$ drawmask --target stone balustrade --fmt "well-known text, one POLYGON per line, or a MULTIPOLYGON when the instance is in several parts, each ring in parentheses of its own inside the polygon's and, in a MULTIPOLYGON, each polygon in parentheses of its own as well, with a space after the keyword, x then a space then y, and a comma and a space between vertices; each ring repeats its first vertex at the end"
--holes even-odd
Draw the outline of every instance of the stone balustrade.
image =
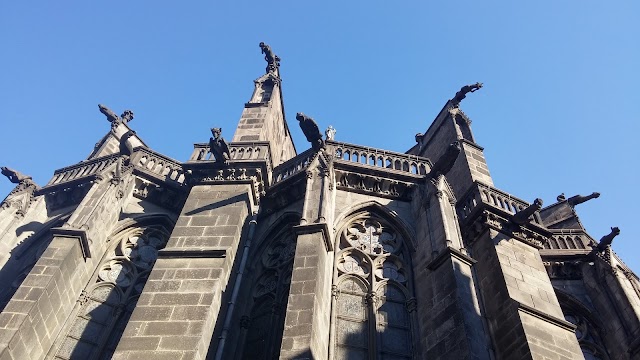
POLYGON ((137 168, 160 178, 163 180, 173 182, 179 185, 183 185, 185 181, 185 176, 184 171, 180 163, 170 158, 151 151, 149 149, 140 147, 135 149, 133 156, 132 154, 131 163, 137 168))
MULTIPOLYGON (((268 160, 270 165, 271 162, 269 150, 269 142, 234 142, 229 144, 230 160, 268 160)), ((190 161, 214 161, 213 155, 209 151, 208 143, 196 143, 194 146, 194 150, 189 160, 190 161)))
POLYGON ((306 169, 313 157, 315 153, 312 148, 285 162, 274 168, 273 173, 271 185, 273 185, 286 179, 306 169))
POLYGON ((566 229, 562 230, 552 230, 552 235, 547 242, 544 243, 544 248, 554 250, 591 250, 591 245, 595 245, 596 243, 590 236, 583 231, 577 230, 566 229))
POLYGON ((53 176, 46 186, 56 185, 74 180, 99 173, 118 159, 119 154, 110 155, 86 161, 70 166, 59 169, 55 171, 53 176))
MULTIPOLYGON (((528 207, 529 203, 499 190, 478 182, 476 182, 469 192, 465 195, 463 199, 458 202, 459 215, 462 221, 475 210, 481 203, 501 210, 510 214, 514 214, 528 207)), ((535 213, 533 217, 533 223, 542 226, 542 222, 538 213, 535 213)))
POLYGON ((332 141, 328 141, 327 145, 333 152, 337 160, 348 161, 364 165, 407 172, 418 175, 426 175, 430 170, 432 165, 429 159, 414 155, 392 152, 379 149, 332 141))

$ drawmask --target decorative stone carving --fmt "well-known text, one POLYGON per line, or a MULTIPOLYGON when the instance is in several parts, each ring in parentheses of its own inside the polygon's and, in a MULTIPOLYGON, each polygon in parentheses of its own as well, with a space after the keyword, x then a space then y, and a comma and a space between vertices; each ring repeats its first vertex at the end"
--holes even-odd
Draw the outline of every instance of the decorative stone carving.
POLYGON ((620 229, 617 227, 612 227, 610 233, 602 237, 599 242, 596 248, 600 252, 605 250, 608 246, 610 246, 613 240, 616 236, 620 234, 620 229))
POLYGON ((547 261, 543 263, 548 274, 551 279, 582 279, 581 261, 547 261))
POLYGON ((336 172, 336 184, 338 189, 354 191, 386 197, 407 199, 411 197, 412 190, 415 185, 413 183, 403 182, 382 177, 365 175, 340 170, 336 172))
POLYGON ((513 222, 520 225, 524 224, 530 221, 529 219, 535 212, 539 211, 542 207, 543 202, 541 198, 536 198, 533 203, 526 208, 516 213, 513 217, 513 222))
POLYGON ((133 146, 130 140, 128 139, 136 135, 136 131, 130 130, 121 136, 119 143, 119 149, 120 155, 126 156, 129 157, 133 152, 133 146))
POLYGON ((576 195, 572 197, 567 200, 569 204, 569 205, 574 206, 580 204, 581 204, 592 199, 598 198, 601 194, 597 192, 593 192, 593 193, 587 196, 576 195))
POLYGON ((209 140, 209 150, 213 155, 215 159, 215 163, 220 164, 227 164, 230 158, 229 147, 227 143, 221 135, 222 129, 220 128, 211 128, 211 132, 213 136, 209 140))
POLYGON ((91 187, 92 184, 89 182, 80 184, 59 188, 45 193, 45 199, 48 210, 53 211, 65 207, 77 204, 82 200, 91 187))
POLYGON ((333 318, 338 359, 357 358, 369 358, 348 347, 353 343, 353 339, 369 339, 366 348, 371 354, 376 353, 380 354, 390 348, 389 341, 400 343, 395 354, 411 353, 411 325, 409 320, 416 308, 415 298, 410 295, 411 267, 408 263, 409 259, 404 241, 400 233, 385 220, 371 213, 363 213, 351 219, 340 233, 339 242, 337 247, 336 280, 332 287, 332 295, 336 310, 333 318), (382 329, 385 335, 381 337, 368 337, 368 333, 382 329), (393 336, 388 334, 393 328, 393 336))
POLYGON ((1 173, 9 179, 9 181, 15 184, 18 184, 30 181, 31 181, 33 177, 25 175, 16 170, 6 167, 1 167, 1 173))
POLYGON ((456 141, 455 143, 450 144, 445 153, 439 158, 431 169, 429 174, 433 177, 440 175, 446 175, 450 171, 454 164, 459 154, 462 149, 460 143, 456 141))
POLYGON ((274 53, 270 46, 264 43, 265 42, 260 42, 261 53, 265 55, 265 60, 267 63, 266 73, 275 73, 278 68, 279 68, 281 59, 276 55, 274 53))
POLYGON ((166 208, 175 212, 179 212, 183 205, 186 199, 186 193, 175 191, 169 187, 165 187, 148 182, 141 179, 137 178, 133 192, 134 196, 140 199, 143 199, 155 204, 166 208))
POLYGON ((471 85, 466 85, 461 88, 461 90, 456 93, 453 99, 451 99, 451 103, 454 107, 458 107, 461 101, 465 98, 468 93, 471 93, 476 91, 482 88, 483 84, 479 82, 471 85))
POLYGON ((325 146, 325 144, 317 124, 314 119, 299 112, 296 114, 296 118, 299 122, 299 124, 307 140, 311 143, 312 147, 316 152, 325 146))
POLYGON ((35 193, 39 188, 33 181, 31 176, 28 176, 7 167, 0 167, 1 171, 12 183, 17 184, 14 188, 0 204, 0 209, 7 209, 11 207, 17 208, 16 213, 15 214, 19 217, 23 217, 26 213, 26 212, 33 202, 35 193))
POLYGON ((330 125, 325 131, 326 140, 333 140, 335 139, 336 129, 332 126, 330 125))
POLYGON ((135 114, 130 110, 126 110, 120 115, 122 116, 117 116, 114 112, 102 104, 98 104, 100 112, 106 116, 108 121, 111 123, 112 128, 118 127, 117 126, 122 123, 127 123, 133 120, 135 114))

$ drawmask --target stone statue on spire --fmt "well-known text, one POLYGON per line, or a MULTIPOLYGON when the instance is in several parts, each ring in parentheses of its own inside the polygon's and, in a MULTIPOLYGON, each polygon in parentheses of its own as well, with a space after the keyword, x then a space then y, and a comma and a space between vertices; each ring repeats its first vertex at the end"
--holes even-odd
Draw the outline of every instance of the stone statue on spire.
POLYGON ((260 42, 261 53, 265 55, 265 59, 267 62, 266 74, 271 72, 275 73, 278 68, 279 68, 280 64, 280 59, 273 51, 270 46, 264 43, 265 42, 260 42))
POLYGON ((461 90, 456 93, 453 99, 451 99, 452 105, 457 108, 462 100, 465 98, 468 93, 477 91, 478 89, 482 88, 483 84, 479 82, 471 85, 466 85, 461 88, 461 90))
POLYGON ((102 104, 98 104, 100 112, 106 116, 108 121, 110 122, 113 128, 117 127, 121 123, 128 123, 133 120, 134 116, 133 112, 130 110, 126 110, 119 116, 110 109, 102 104))

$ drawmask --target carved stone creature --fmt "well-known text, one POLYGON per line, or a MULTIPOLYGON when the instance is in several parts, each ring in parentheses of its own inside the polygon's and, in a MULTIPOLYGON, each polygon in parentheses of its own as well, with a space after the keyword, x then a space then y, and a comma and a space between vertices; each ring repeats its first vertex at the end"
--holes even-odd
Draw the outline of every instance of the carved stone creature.
POLYGON ((529 222, 529 217, 542 208, 543 200, 537 197, 531 205, 517 213, 513 217, 513 222, 517 224, 522 225, 529 222))
POLYGON ((334 127, 330 125, 325 131, 326 140, 334 140, 336 132, 337 132, 335 128, 332 128, 334 127))
POLYGON ((593 192, 593 193, 587 196, 576 195, 568 199, 568 203, 572 206, 578 205, 595 198, 598 198, 601 194, 597 192, 593 192))
POLYGON ((17 184, 23 183, 27 181, 32 180, 32 177, 30 176, 25 175, 17 171, 7 167, 0 167, 2 175, 6 176, 12 183, 17 184))
POLYGON ((296 118, 299 122, 299 124, 306 138, 311 144, 313 149, 317 151, 324 147, 325 144, 322 138, 322 135, 316 122, 311 118, 300 112, 296 114, 296 118))
POLYGON ((606 249, 607 246, 611 245, 613 240, 616 236, 620 234, 620 229, 617 227, 612 227, 611 229, 611 233, 608 234, 602 237, 596 248, 598 251, 602 251, 606 249))
POLYGON ((440 174, 445 175, 450 171, 454 164, 461 150, 461 145, 457 141, 450 144, 445 153, 439 158, 431 169, 430 174, 434 177, 440 174))
POLYGON ((210 138, 209 143, 209 150, 214 156, 216 163, 227 163, 230 158, 230 154, 229 149, 227 142, 221 136, 222 128, 211 128, 211 130, 213 137, 210 138))
POLYGON ((117 116, 114 112, 102 104, 98 104, 101 113, 102 113, 106 116, 108 121, 113 124, 118 124, 116 123, 122 122, 127 123, 133 120, 134 116, 133 112, 130 110, 125 110, 121 116, 117 116))
POLYGON ((280 58, 276 55, 275 55, 270 46, 264 43, 265 42, 260 42, 261 53, 265 55, 265 60, 266 60, 268 64, 266 70, 267 73, 271 72, 275 72, 275 71, 280 65, 280 58))
POLYGON ((119 148, 120 154, 126 156, 130 156, 133 152, 133 146, 129 138, 135 135, 136 131, 130 130, 129 131, 122 135, 120 139, 119 148))
POLYGON ((468 93, 477 91, 478 89, 482 88, 483 84, 479 82, 471 85, 466 85, 461 88, 461 90, 456 93, 454 97, 451 101, 453 105, 453 106, 458 107, 461 101, 465 98, 468 93))

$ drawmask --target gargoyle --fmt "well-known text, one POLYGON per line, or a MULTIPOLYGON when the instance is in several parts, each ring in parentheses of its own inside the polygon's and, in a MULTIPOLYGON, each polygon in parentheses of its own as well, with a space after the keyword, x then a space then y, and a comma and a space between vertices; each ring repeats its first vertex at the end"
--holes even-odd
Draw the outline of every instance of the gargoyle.
POLYGON ((135 136, 136 132, 132 130, 129 130, 129 131, 122 135, 120 139, 119 150, 121 155, 130 156, 133 152, 133 146, 129 140, 130 137, 135 136))
POLYGON ((226 163, 230 158, 230 154, 229 147, 226 141, 221 137, 222 128, 211 128, 211 130, 213 137, 210 138, 209 143, 209 150, 214 156, 216 163, 226 163))
POLYGON ((585 196, 577 195, 572 197, 567 200, 570 205, 573 206, 580 204, 581 204, 592 199, 597 198, 601 195, 597 192, 593 192, 593 193, 587 196, 585 196))
POLYGON ((133 120, 134 116, 133 112, 130 110, 125 110, 121 116, 117 116, 114 112, 102 104, 98 104, 101 113, 105 115, 110 123, 116 123, 122 122, 127 123, 133 120))
POLYGON ((446 175, 450 171, 454 164, 461 150, 461 145, 457 141, 450 144, 444 154, 440 156, 432 168, 431 167, 430 174, 434 177, 439 174, 446 175))
POLYGON ((477 91, 478 89, 482 88, 483 84, 479 82, 471 85, 466 85, 462 87, 460 91, 457 92, 451 102, 454 107, 458 107, 461 101, 465 98, 468 93, 477 91))
POLYGON ((531 205, 524 209, 516 213, 513 217, 513 222, 519 225, 522 225, 529 222, 529 217, 542 208, 543 203, 542 199, 538 198, 537 197, 531 205))
POLYGON ((275 55, 270 46, 264 43, 265 42, 260 42, 261 53, 265 55, 265 60, 266 60, 268 64, 266 70, 267 73, 274 71, 280 66, 280 58, 276 55, 275 55))
POLYGON ((15 184, 19 184, 29 180, 32 180, 32 177, 30 176, 25 175, 17 171, 7 167, 0 167, 2 175, 6 176, 9 180, 10 181, 15 184))
POLYGON ((616 236, 620 234, 620 229, 617 227, 612 227, 611 229, 611 233, 608 234, 602 237, 598 244, 596 248, 599 252, 605 250, 607 246, 611 245, 613 240, 616 236))
POLYGON ((300 112, 296 114, 296 118, 299 122, 299 124, 306 138, 311 144, 313 149, 317 151, 324 147, 325 144, 322 138, 322 135, 316 122, 311 118, 300 112))

